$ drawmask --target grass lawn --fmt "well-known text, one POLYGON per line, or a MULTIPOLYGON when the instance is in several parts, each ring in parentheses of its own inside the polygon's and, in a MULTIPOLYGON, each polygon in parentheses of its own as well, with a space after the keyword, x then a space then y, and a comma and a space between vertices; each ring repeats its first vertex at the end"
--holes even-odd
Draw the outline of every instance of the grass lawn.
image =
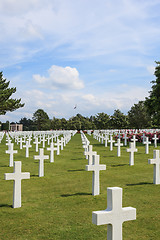
MULTIPOLYGON (((148 165, 148 159, 153 157, 153 151, 154 147, 150 145, 150 152, 147 156, 145 153, 145 146, 139 143, 137 145, 138 151, 135 155, 135 166, 129 166, 129 153, 126 152, 126 147, 121 147, 121 157, 117 157, 117 149, 115 146, 113 152, 109 151, 109 147, 106 148, 91 136, 87 135, 87 137, 93 146, 93 150, 97 152, 100 156, 100 164, 106 164, 106 171, 101 171, 100 176, 100 196, 92 196, 92 172, 85 171, 85 165, 87 165, 87 161, 84 156, 80 134, 76 134, 61 152, 59 156, 55 155, 55 162, 51 163, 45 159, 45 176, 41 178, 38 177, 38 161, 33 159, 33 155, 40 155, 35 152, 35 146, 33 143, 29 159, 25 158, 25 149, 20 150, 18 145, 14 144, 14 149, 18 149, 18 154, 14 154, 14 161, 22 161, 22 172, 30 172, 32 178, 28 180, 22 180, 22 208, 12 209, 13 181, 4 181, 4 173, 13 172, 13 168, 8 167, 9 163, 9 154, 5 154, 6 147, 4 138, 0 146, 0 240, 34 240, 38 239, 43 240, 53 239, 70 240, 75 239, 88 240, 92 239, 101 240, 107 239, 107 225, 99 226, 92 224, 92 211, 104 210, 107 206, 107 187, 119 187, 123 188, 123 207, 133 207, 137 209, 137 220, 123 223, 123 240, 156 240, 160 239, 160 185, 153 185, 153 165, 148 165)), ((45 155, 51 153, 45 149, 45 155)))

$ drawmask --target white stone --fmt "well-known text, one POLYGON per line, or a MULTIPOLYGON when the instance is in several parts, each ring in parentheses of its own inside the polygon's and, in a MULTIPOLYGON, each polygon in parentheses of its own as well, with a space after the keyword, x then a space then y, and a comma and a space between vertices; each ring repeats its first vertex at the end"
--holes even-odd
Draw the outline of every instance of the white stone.
POLYGON ((148 162, 150 164, 154 164, 154 168, 153 181, 154 184, 160 184, 160 150, 154 150, 153 153, 154 157, 153 155, 153 159, 149 159, 148 162))
POLYGON ((93 156, 97 155, 97 152, 96 152, 92 150, 93 146, 91 145, 88 146, 88 151, 85 152, 86 157, 87 155, 88 161, 88 165, 91 165, 93 162, 93 156))
POLYGON ((45 159, 49 159, 49 156, 48 155, 44 155, 44 150, 45 149, 41 148, 39 150, 39 156, 34 156, 35 161, 36 160, 39 160, 39 177, 43 177, 44 175, 44 161, 45 159))
POLYGON ((30 157, 29 156, 29 148, 33 146, 29 144, 29 141, 26 141, 26 145, 23 145, 24 148, 26 148, 26 158, 30 157))
POLYGON ((113 187, 111 188, 107 188, 107 209, 105 210, 92 212, 92 223, 98 225, 103 225, 107 224, 107 240, 122 240, 122 226, 123 222, 133 220, 137 219, 136 218, 136 209, 131 207, 128 207, 122 208, 122 188, 117 187, 113 187))
POLYGON ((36 137, 35 140, 36 141, 32 143, 36 144, 36 152, 38 152, 38 146, 40 143, 38 139, 38 137, 36 137))
POLYGON ((113 151, 113 142, 114 144, 115 140, 114 141, 112 135, 110 135, 110 140, 107 141, 110 143, 110 151, 113 151))
POLYGON ((45 139, 45 135, 43 135, 42 141, 42 145, 44 149, 45 147, 45 142, 48 140, 45 139))
POLYGON ((109 139, 108 135, 105 135, 104 139, 105 143, 105 147, 107 147, 107 144, 109 139))
POLYGON ((13 197, 13 208, 17 208, 21 207, 21 180, 26 179, 30 179, 30 173, 28 172, 23 172, 22 174, 21 169, 21 161, 15 161, 14 164, 14 172, 12 173, 5 173, 5 180, 14 180, 13 197))
POLYGON ((136 141, 138 141, 138 138, 137 140, 135 135, 132 136, 134 137, 130 140, 134 143, 134 147, 136 147, 136 141))
POLYGON ((151 144, 150 140, 149 142, 149 137, 146 137, 145 142, 144 140, 145 148, 145 153, 148 154, 149 154, 149 144, 151 144))
POLYGON ((99 162, 99 155, 95 155, 93 158, 93 164, 91 165, 86 165, 86 171, 93 171, 92 180, 92 195, 99 195, 100 191, 100 187, 98 186, 100 185, 99 181, 100 183, 99 178, 99 174, 100 170, 106 170, 106 165, 100 165, 99 162))
POLYGON ((54 143, 52 141, 49 148, 46 149, 49 151, 50 151, 50 161, 51 163, 54 162, 54 151, 58 149, 54 147, 54 143))
POLYGON ((117 156, 120 157, 121 155, 121 146, 123 146, 123 143, 120 142, 120 137, 118 140, 117 138, 117 143, 114 144, 114 146, 117 146, 117 156))
POLYGON ((57 139, 57 143, 54 144, 57 146, 57 155, 60 155, 60 146, 61 144, 59 139, 57 139))
POLYGON ((128 140, 127 134, 124 134, 124 138, 123 136, 124 141, 124 145, 127 146, 127 138, 128 140))
POLYGON ((158 139, 156 134, 153 135, 155 136, 151 139, 154 140, 154 147, 157 148, 157 141, 158 139))
POLYGON ((24 148, 23 147, 23 145, 22 145, 24 141, 21 137, 19 140, 20 144, 20 149, 24 148))
POLYGON ((130 148, 125 150, 130 153, 130 157, 129 164, 130 166, 134 165, 134 152, 137 152, 139 150, 137 149, 136 149, 133 142, 131 143, 130 141, 130 148))
POLYGON ((18 151, 17 150, 13 150, 13 148, 14 144, 12 143, 9 145, 9 149, 5 151, 8 155, 9 153, 10 155, 9 167, 13 167, 13 154, 18 153, 18 151))

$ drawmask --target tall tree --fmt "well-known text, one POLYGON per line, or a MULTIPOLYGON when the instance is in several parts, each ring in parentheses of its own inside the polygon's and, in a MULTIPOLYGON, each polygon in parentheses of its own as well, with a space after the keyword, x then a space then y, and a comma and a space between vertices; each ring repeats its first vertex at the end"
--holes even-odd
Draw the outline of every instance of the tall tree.
POLYGON ((50 128, 50 124, 51 126, 48 114, 42 109, 38 109, 33 115, 33 119, 34 123, 37 128, 37 130, 49 130, 50 128))
POLYGON ((97 129, 105 129, 109 128, 109 126, 110 116, 107 114, 103 112, 102 113, 98 113, 94 118, 94 124, 95 124, 97 129))
POLYGON ((147 108, 153 122, 153 126, 155 127, 159 127, 160 125, 160 62, 156 62, 157 66, 156 65, 154 76, 155 74, 156 80, 151 82, 153 83, 152 90, 148 93, 150 93, 149 97, 146 97, 145 104, 147 108))
POLYGON ((25 116, 24 118, 20 118, 22 119, 18 122, 21 124, 23 124, 23 130, 26 131, 36 130, 35 124, 34 124, 33 120, 29 119, 28 120, 25 116))
POLYGON ((151 119, 149 115, 146 107, 144 103, 144 101, 139 101, 136 105, 135 103, 128 112, 128 115, 129 127, 134 128, 140 129, 145 128, 151 127, 151 119))
POLYGON ((25 105, 21 103, 21 99, 14 99, 10 98, 12 94, 16 92, 16 87, 12 88, 9 88, 9 85, 10 81, 7 82, 7 80, 3 78, 3 74, 4 73, 0 72, 0 115, 4 115, 9 111, 13 111, 24 106, 25 105))
POLYGON ((128 126, 128 120, 127 116, 122 113, 119 109, 115 110, 114 109, 114 114, 111 116, 110 121, 110 127, 114 129, 120 129, 127 128, 128 126))

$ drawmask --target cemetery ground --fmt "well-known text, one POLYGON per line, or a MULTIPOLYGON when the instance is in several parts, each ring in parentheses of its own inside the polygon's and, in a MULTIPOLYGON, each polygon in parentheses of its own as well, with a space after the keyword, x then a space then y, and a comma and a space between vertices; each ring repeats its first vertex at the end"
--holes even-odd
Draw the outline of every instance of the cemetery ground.
MULTIPOLYGON (((148 159, 153 159, 153 152, 154 148, 153 144, 149 146, 150 153, 145 155, 145 146, 140 143, 136 144, 138 151, 135 155, 135 166, 129 166, 129 155, 126 151, 129 145, 121 147, 121 157, 117 157, 117 147, 113 147, 113 151, 109 151, 109 146, 106 148, 91 136, 87 135, 88 139, 93 146, 93 151, 97 151, 100 156, 100 164, 106 164, 106 171, 100 171, 100 195, 96 196, 92 196, 92 172, 85 171, 85 166, 88 162, 83 154, 83 150, 80 134, 77 133, 60 153, 60 155, 55 155, 55 162, 51 163, 45 159, 45 173, 44 177, 38 177, 38 170, 39 162, 32 156, 40 154, 35 152, 35 146, 32 142, 29 159, 25 157, 25 149, 20 150, 18 145, 14 143, 14 149, 19 151, 14 156, 14 161, 22 161, 22 172, 30 172, 31 178, 27 180, 22 180, 22 208, 12 208, 13 194, 13 181, 4 181, 4 173, 13 172, 13 167, 9 167, 9 155, 4 153, 6 152, 5 137, 0 145, 0 227, 0 240, 5 240, 9 239, 16 240, 39 240, 57 239, 64 240, 77 239, 85 240, 94 239, 101 240, 107 239, 107 225, 97 226, 92 223, 92 211, 103 210, 107 208, 107 187, 119 187, 123 188, 123 207, 133 207, 137 209, 137 216, 135 221, 131 221, 123 223, 123 240, 156 240, 160 239, 160 185, 153 184, 153 165, 148 165, 148 159)), ((45 156, 51 153, 45 149, 45 156)), ((157 149, 160 149, 159 143, 157 149)))

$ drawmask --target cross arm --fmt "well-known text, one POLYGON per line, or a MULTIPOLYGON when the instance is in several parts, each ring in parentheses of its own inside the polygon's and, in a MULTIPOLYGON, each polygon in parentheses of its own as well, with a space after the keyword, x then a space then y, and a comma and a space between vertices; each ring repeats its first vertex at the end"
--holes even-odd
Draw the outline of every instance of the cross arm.
POLYGON ((98 225, 100 225, 111 224, 112 220, 111 222, 112 216, 112 211, 109 211, 104 210, 100 211, 96 211, 92 212, 92 223, 98 225))
POLYGON ((30 173, 28 172, 23 172, 25 173, 21 173, 22 177, 22 179, 30 179, 30 173))
POLYGON ((13 173, 5 173, 4 175, 4 179, 7 180, 14 180, 14 178, 13 173))
POLYGON ((122 217, 123 215, 122 219, 123 217, 123 222, 133 220, 137 219, 136 218, 136 208, 130 207, 124 207, 126 208, 122 208, 122 214, 123 212, 122 217))

